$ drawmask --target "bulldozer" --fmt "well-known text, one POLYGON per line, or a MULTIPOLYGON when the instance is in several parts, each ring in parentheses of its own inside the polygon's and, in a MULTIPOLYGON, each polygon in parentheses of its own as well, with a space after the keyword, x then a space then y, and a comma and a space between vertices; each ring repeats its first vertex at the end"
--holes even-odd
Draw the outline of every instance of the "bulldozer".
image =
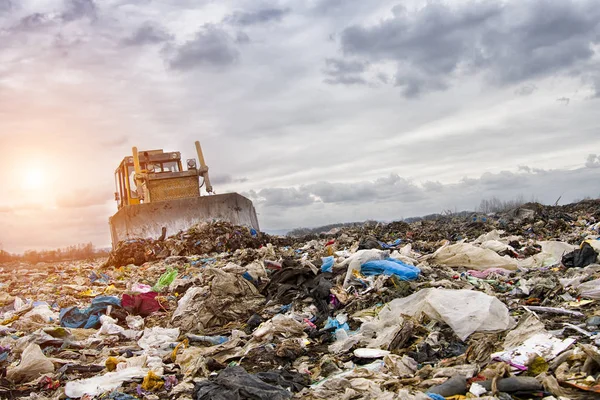
POLYGON ((167 234, 175 234, 197 224, 205 221, 224 220, 236 225, 242 225, 259 231, 259 226, 256 212, 251 200, 237 193, 215 194, 210 179, 200 143, 195 143, 199 166, 194 158, 186 160, 186 170, 183 169, 180 151, 166 152, 161 149, 157 150, 138 151, 136 147, 132 147, 132 156, 124 157, 115 172, 115 200, 117 204, 117 212, 109 218, 112 246, 114 250, 119 242, 141 238, 164 239, 167 234), (202 186, 207 194, 201 195, 202 186))

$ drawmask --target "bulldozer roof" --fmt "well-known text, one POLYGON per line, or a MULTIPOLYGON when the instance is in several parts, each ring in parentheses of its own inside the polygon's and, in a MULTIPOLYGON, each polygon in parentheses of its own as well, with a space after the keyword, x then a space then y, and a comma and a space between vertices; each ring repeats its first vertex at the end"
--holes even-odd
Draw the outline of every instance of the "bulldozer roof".
MULTIPOLYGON (((145 162, 149 161, 154 162, 177 161, 181 160, 181 156, 180 152, 165 152, 161 149, 156 150, 149 150, 139 151, 140 162, 145 162)), ((127 156, 122 160, 121 164, 133 165, 133 156, 127 156)))

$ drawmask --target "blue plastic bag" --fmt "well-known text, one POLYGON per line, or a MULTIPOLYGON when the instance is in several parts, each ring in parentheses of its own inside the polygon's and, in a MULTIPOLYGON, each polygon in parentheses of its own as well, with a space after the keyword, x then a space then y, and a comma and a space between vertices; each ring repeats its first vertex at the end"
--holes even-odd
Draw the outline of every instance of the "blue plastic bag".
POLYGON ((335 318, 328 317, 328 318, 324 327, 325 331, 326 330, 333 328, 337 331, 338 329, 342 329, 346 331, 349 331, 350 329, 347 323, 340 324, 340 322, 335 318))
POLYGON ((324 272, 332 272, 332 270, 335 260, 334 261, 334 256, 327 256, 329 257, 324 257, 322 258, 322 262, 321 271, 324 272))
POLYGON ((108 306, 121 307, 121 302, 119 298, 107 296, 100 296, 93 299, 91 305, 87 309, 81 310, 76 307, 69 307, 61 310, 59 315, 60 319, 60 325, 64 327, 73 328, 82 328, 87 329, 96 328, 100 325, 99 316, 106 313, 108 306))
POLYGON ((430 399, 435 400, 445 400, 445 397, 438 394, 432 393, 426 393, 426 394, 430 399))
POLYGON ((393 249, 399 246, 402 242, 402 240, 400 239, 396 239, 395 241, 389 244, 384 242, 379 241, 379 243, 383 249, 393 249))
POLYGON ((391 258, 388 258, 384 260, 375 260, 369 261, 361 265, 361 273, 366 276, 379 275, 395 275, 402 280, 416 280, 420 273, 420 269, 414 266, 402 262, 402 261, 391 258))

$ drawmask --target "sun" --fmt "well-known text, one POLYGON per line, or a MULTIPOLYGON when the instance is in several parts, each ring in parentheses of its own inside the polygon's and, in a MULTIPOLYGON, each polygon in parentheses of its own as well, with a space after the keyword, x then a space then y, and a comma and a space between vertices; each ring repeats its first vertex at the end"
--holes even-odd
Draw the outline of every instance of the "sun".
POLYGON ((43 187, 45 182, 45 177, 43 171, 40 169, 31 169, 26 171, 22 177, 21 185, 25 189, 32 190, 39 189, 43 187))

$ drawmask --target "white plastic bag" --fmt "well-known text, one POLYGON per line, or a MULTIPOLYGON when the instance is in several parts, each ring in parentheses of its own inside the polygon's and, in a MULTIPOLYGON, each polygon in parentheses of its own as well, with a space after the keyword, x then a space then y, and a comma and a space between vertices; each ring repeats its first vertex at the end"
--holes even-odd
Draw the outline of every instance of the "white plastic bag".
POLYGON ((179 328, 173 328, 173 329, 158 327, 154 327, 152 328, 145 328, 142 338, 138 341, 138 345, 145 350, 145 354, 151 356, 156 356, 161 357, 169 353, 172 349, 171 345, 176 343, 180 333, 179 328))
POLYGON ((592 299, 600 299, 600 279, 590 281, 586 282, 579 285, 578 288, 581 297, 592 299))
POLYGON ((471 269, 482 271, 491 268, 503 268, 509 270, 517 270, 517 261, 507 256, 501 256, 491 250, 475 246, 469 243, 458 243, 453 245, 446 245, 441 247, 437 251, 427 258, 430 263, 451 267, 464 267, 471 269))
POLYGON ((360 250, 353 254, 347 259, 342 262, 340 266, 348 266, 347 272, 344 280, 343 287, 346 288, 351 277, 352 277, 353 271, 360 271, 361 265, 369 261, 376 260, 384 260, 390 256, 390 252, 386 250, 368 249, 370 250, 360 250))
POLYGON ((65 393, 68 397, 75 398, 80 398, 87 394, 88 395, 94 396, 119 388, 124 382, 139 378, 143 378, 146 374, 148 370, 137 367, 133 367, 114 372, 110 372, 103 375, 97 376, 91 378, 67 382, 65 388, 65 393))
POLYGON ((26 319, 38 323, 49 324, 55 321, 59 321, 59 316, 57 312, 52 311, 50 307, 46 304, 41 304, 25 314, 22 318, 24 320, 26 319))
POLYGON ((422 290, 407 297, 393 300, 380 312, 378 320, 396 319, 402 314, 414 316, 426 315, 432 319, 443 322, 450 326, 460 339, 464 340, 474 332, 491 331, 502 331, 514 327, 515 323, 509 314, 508 308, 497 298, 478 291, 431 288, 422 290))
POLYGON ((350 335, 341 335, 329 348, 329 352, 336 353, 347 351, 356 344, 362 344, 369 348, 387 348, 403 325, 404 321, 402 315, 419 318, 423 313, 430 318, 445 323, 451 327, 460 339, 464 340, 474 332, 499 331, 510 329, 515 326, 515 321, 510 317, 508 309, 501 301, 494 297, 478 291, 430 288, 422 290, 407 297, 394 300, 384 306, 377 317, 362 324, 357 333, 350 335))
POLYGON ((15 383, 26 383, 38 378, 43 375, 54 372, 54 364, 42 353, 40 346, 34 343, 30 343, 23 352, 21 356, 21 361, 19 365, 8 369, 7 374, 7 379, 15 383))

